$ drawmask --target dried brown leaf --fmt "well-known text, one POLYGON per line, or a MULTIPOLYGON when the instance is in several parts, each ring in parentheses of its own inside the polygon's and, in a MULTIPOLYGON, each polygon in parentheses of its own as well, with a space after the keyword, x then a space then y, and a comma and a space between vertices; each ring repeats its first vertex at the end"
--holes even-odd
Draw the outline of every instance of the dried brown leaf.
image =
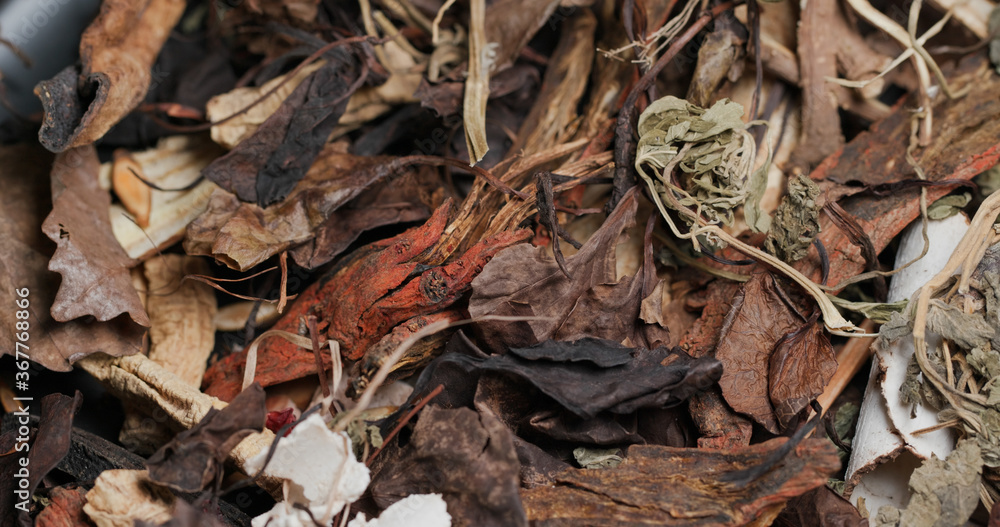
POLYGON ((107 0, 101 3, 101 11, 84 33, 80 43, 81 69, 72 66, 36 86, 35 93, 41 98, 45 113, 38 140, 53 153, 89 144, 99 139, 143 100, 152 79, 151 68, 164 43, 185 9, 185 0, 107 0))
MULTIPOLYGON (((42 232, 43 218, 52 205, 47 175, 53 156, 39 147, 23 145, 0 148, 0 185, 4 190, 0 194, 0 235, 6 242, 0 245, 1 280, 8 285, 6 300, 11 306, 19 297, 14 294, 16 289, 27 289, 30 315, 30 359, 51 370, 69 371, 71 362, 98 350, 116 356, 140 352, 145 329, 124 315, 107 322, 87 321, 80 319, 61 324, 53 320, 50 310, 60 282, 45 268, 53 250, 53 244, 42 232)), ((11 345, 2 352, 15 354, 13 343, 17 342, 16 310, 7 310, 0 332, 11 345)))
POLYGON ((781 296, 774 278, 768 273, 761 273, 753 276, 736 296, 733 306, 721 331, 715 357, 724 364, 723 375, 719 382, 725 399, 734 410, 748 415, 773 433, 778 433, 778 426, 769 395, 769 365, 774 347, 784 335, 801 327, 804 322, 781 296))
POLYGON ((52 318, 63 322, 86 316, 94 316, 98 321, 107 322, 126 312, 137 325, 149 327, 150 321, 132 284, 128 269, 133 263, 113 236, 107 212, 110 205, 110 195, 98 186, 98 163, 96 151, 92 145, 64 152, 56 157, 51 174, 53 208, 41 228, 58 246, 49 263, 48 269, 62 274, 62 282, 51 309, 52 318))
MULTIPOLYGON (((526 346, 547 340, 574 340, 588 335, 622 342, 627 338, 642 344, 636 325, 641 308, 644 277, 642 271, 617 281, 615 259, 615 248, 622 231, 633 223, 638 203, 634 192, 624 198, 618 207, 577 253, 566 260, 566 269, 573 278, 569 279, 543 248, 522 244, 500 252, 474 281, 468 312, 474 317, 489 315, 509 315, 545 317, 521 322, 487 321, 479 324, 489 345, 498 349, 513 346, 526 346)), ((658 329, 658 337, 652 340, 667 341, 666 331, 658 326, 651 326, 658 329)))
POLYGON ((783 429, 788 426, 799 412, 808 406, 809 402, 822 393, 837 369, 836 356, 822 325, 812 322, 784 337, 774 350, 770 358, 768 377, 770 398, 778 424, 783 429))

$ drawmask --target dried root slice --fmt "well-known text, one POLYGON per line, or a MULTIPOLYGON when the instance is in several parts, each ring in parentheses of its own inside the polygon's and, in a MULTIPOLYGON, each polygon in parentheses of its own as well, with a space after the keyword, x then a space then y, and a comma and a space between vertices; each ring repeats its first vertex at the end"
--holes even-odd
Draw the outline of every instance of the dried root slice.
POLYGON ((117 149, 114 153, 114 159, 111 170, 112 188, 126 210, 135 217, 136 222, 140 227, 145 228, 149 226, 149 221, 152 204, 152 189, 139 178, 144 177, 142 167, 131 155, 126 149, 117 149))
POLYGON ((83 506, 84 513, 99 527, 132 527, 136 519, 156 525, 169 521, 173 516, 173 510, 176 499, 170 491, 151 482, 146 470, 123 470, 106 470, 95 480, 94 487, 86 494, 86 502, 83 506))

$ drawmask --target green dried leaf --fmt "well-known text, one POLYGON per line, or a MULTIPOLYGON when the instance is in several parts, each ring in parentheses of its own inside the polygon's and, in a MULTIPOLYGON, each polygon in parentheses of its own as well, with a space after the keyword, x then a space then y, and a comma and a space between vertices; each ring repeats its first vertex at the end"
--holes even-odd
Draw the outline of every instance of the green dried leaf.
POLYGON ((971 349, 989 343, 996 332, 995 328, 987 322, 982 313, 964 313, 959 308, 938 300, 932 300, 927 316, 927 330, 936 333, 966 349, 971 349))
POLYGON ((928 218, 932 220, 938 220, 945 219, 959 213, 962 209, 968 205, 971 200, 971 193, 965 193, 956 195, 948 195, 936 201, 928 207, 927 212, 928 218))
POLYGON ((982 429, 982 433, 976 435, 975 438, 982 452, 983 460, 985 465, 992 468, 1000 467, 1000 412, 994 408, 990 408, 980 412, 979 416, 981 421, 982 429))
MULTIPOLYGON (((756 144, 742 122, 743 106, 727 99, 720 100, 707 110, 671 95, 651 103, 640 117, 638 123, 639 138, 635 166, 640 175, 660 194, 672 192, 680 205, 694 210, 709 223, 732 225, 736 208, 743 205, 749 227, 760 232, 767 230, 770 219, 759 211, 759 201, 766 183, 767 164, 754 172, 756 144), (674 166, 680 169, 677 175, 672 174, 674 166), (652 167, 653 178, 645 171, 652 167)), ((669 207, 672 199, 663 199, 669 207)))
MULTIPOLYGON (((828 295, 832 303, 840 308, 860 313, 875 322, 884 324, 890 322, 893 314, 901 314, 906 308, 909 302, 906 299, 892 303, 860 302, 849 301, 833 295, 828 295)), ((906 335, 910 332, 908 328, 906 335)))
POLYGON ((966 359, 969 364, 977 373, 986 378, 992 380, 1000 375, 1000 354, 989 345, 975 347, 966 355, 966 359))
POLYGON ((616 467, 622 463, 623 458, 618 455, 619 449, 615 448, 609 449, 601 449, 586 447, 579 447, 573 450, 574 457, 577 462, 582 468, 591 469, 597 469, 612 468, 616 467))
POLYGON ((881 506, 872 523, 873 527, 909 526, 947 527, 964 525, 974 512, 979 501, 979 489, 983 464, 980 448, 974 440, 964 439, 959 441, 954 451, 944 461, 932 456, 913 472, 909 484, 912 495, 906 508, 901 511, 889 505, 881 506))
POLYGON ((820 193, 819 186, 807 176, 801 174, 788 182, 788 193, 783 199, 775 213, 771 227, 765 240, 765 250, 790 264, 805 257, 811 244, 820 231, 819 216, 820 208, 816 201, 820 193))

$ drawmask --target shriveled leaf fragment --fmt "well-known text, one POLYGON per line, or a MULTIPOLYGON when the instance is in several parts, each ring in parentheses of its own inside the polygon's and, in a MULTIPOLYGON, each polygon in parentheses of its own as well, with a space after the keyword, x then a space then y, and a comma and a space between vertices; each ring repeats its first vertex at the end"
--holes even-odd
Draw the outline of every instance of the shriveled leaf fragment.
POLYGON ((726 451, 634 445, 629 448, 625 461, 617 467, 603 470, 569 469, 557 475, 555 486, 542 486, 522 490, 523 503, 532 525, 546 526, 553 525, 727 525, 768 524, 789 499, 822 485, 840 466, 835 447, 825 439, 810 439, 802 442, 772 470, 745 486, 723 482, 724 475, 761 462, 773 450, 785 442, 784 437, 748 447, 726 451))
POLYGON ((400 453, 397 461, 386 467, 374 477, 371 490, 373 498, 380 507, 387 507, 412 494, 441 493, 455 526, 525 526, 527 522, 518 494, 519 482, 519 464, 509 431, 494 418, 466 408, 442 409, 432 404, 422 411, 409 443, 400 453))
POLYGON ((738 80, 743 70, 745 47, 748 35, 747 29, 730 12, 726 12, 716 19, 712 32, 707 35, 698 50, 698 58, 693 77, 688 89, 687 99, 693 104, 699 106, 706 106, 714 100, 716 91, 727 78, 733 83, 738 80))
MULTIPOLYGON (((4 241, 0 246, 0 280, 5 284, 3 300, 13 307, 20 298, 16 293, 17 289, 27 288, 30 329, 29 359, 51 370, 68 372, 72 362, 97 350, 115 356, 140 352, 145 328, 133 322, 126 314, 107 322, 87 321, 79 319, 64 323, 54 321, 50 311, 59 287, 58 277, 46 269, 55 245, 42 233, 41 225, 51 206, 48 174, 53 156, 39 146, 23 145, 0 147, 0 187, 0 236, 4 241)), ((0 353, 14 355, 18 335, 16 309, 5 311, 0 333, 8 344, 0 353)))
MULTIPOLYGON (((633 342, 645 342, 639 330, 648 327, 657 330, 655 340, 668 342, 667 331, 658 325, 646 326, 638 322, 642 304, 645 275, 642 269, 634 275, 617 280, 615 248, 623 231, 633 223, 638 204, 635 192, 625 196, 615 210, 575 255, 566 259, 566 270, 572 278, 568 278, 556 261, 549 256, 544 248, 520 245, 501 251, 472 283, 473 293, 469 303, 469 313, 474 317, 489 315, 535 316, 539 319, 518 322, 502 321, 485 321, 478 324, 487 344, 498 351, 506 346, 524 347, 548 340, 574 340, 589 336, 619 341, 631 338, 633 342)), ((646 259, 644 267, 654 264, 646 259)))
POLYGON ((253 384, 233 399, 229 406, 220 411, 212 408, 196 426, 179 434, 170 442, 157 451, 147 462, 150 479, 159 483, 184 492, 196 492, 205 488, 213 479, 221 477, 224 462, 232 449, 250 434, 263 430, 266 417, 264 390, 257 384, 253 384))
POLYGON ((980 449, 974 440, 964 439, 958 442, 953 452, 944 460, 931 457, 912 473, 909 485, 912 494, 906 508, 901 511, 889 505, 882 506, 873 518, 872 527, 886 527, 920 525, 936 527, 958 527, 966 524, 979 503, 979 491, 983 462, 980 449))
POLYGON ((573 455, 575 460, 582 468, 589 469, 614 468, 621 464, 624 459, 618 455, 619 450, 617 448, 609 449, 599 449, 583 447, 579 447, 573 450, 573 455))
POLYGON ((822 486, 789 501, 786 507, 780 514, 773 525, 784 527, 790 527, 794 525, 817 527, 845 527, 854 526, 861 527, 867 525, 856 507, 838 494, 828 486, 822 486))
POLYGON ((48 269, 62 274, 62 281, 51 311, 53 318, 62 322, 89 315, 105 323, 126 312, 139 326, 149 326, 149 319, 133 286, 128 270, 133 263, 113 236, 107 213, 110 205, 110 195, 98 186, 98 163, 96 151, 91 145, 61 153, 55 160, 51 175, 53 208, 42 226, 42 230, 58 246, 49 263, 48 269))
POLYGON ((789 263, 800 260, 805 257, 811 244, 820 231, 819 218, 820 207, 817 202, 820 192, 818 185, 806 176, 801 174, 788 181, 788 193, 783 199, 774 215, 771 227, 765 240, 765 247, 768 252, 789 263))
POLYGON ((997 330, 995 326, 990 324, 980 312, 964 313, 957 307, 938 300, 933 300, 927 314, 927 330, 940 335, 966 349, 971 349, 985 344, 996 338, 997 330))
POLYGON ((799 412, 808 406, 810 402, 822 393, 837 369, 836 356, 822 325, 811 322, 805 326, 784 337, 775 348, 770 358, 768 375, 770 400, 774 409, 774 415, 782 429, 788 426, 799 412))
MULTIPOLYGON (((723 374, 719 382, 725 399, 734 410, 748 415, 773 433, 779 432, 779 423, 775 416, 769 391, 771 379, 770 366, 774 349, 783 336, 801 328, 804 322, 779 294, 774 278, 768 273, 753 275, 737 295, 720 335, 715 357, 723 364, 723 374)), ((802 383, 800 379, 790 376, 785 382, 802 383)))
POLYGON ((258 128, 253 134, 242 141, 231 151, 206 167, 203 172, 206 177, 237 196, 241 201, 257 203, 262 208, 283 200, 307 174, 345 110, 350 96, 357 87, 356 81, 361 74, 359 59, 344 49, 336 48, 326 54, 327 62, 306 78, 258 128))
POLYGON ((350 438, 343 432, 336 433, 329 429, 319 414, 314 413, 295 426, 287 437, 281 439, 270 462, 265 466, 266 450, 247 461, 247 469, 253 473, 264 467, 267 474, 286 480, 288 491, 283 502, 278 502, 273 510, 254 519, 255 526, 264 524, 268 518, 280 518, 285 515, 294 514, 291 504, 306 506, 316 518, 329 517, 328 513, 335 513, 348 504, 357 500, 368 486, 370 479, 368 468, 355 459, 350 438))
POLYGON ((971 193, 967 193, 948 195, 936 201, 928 207, 928 218, 932 220, 937 220, 944 219, 953 215, 957 214, 968 205, 972 198, 971 193))
POLYGON ((70 66, 55 77, 39 84, 34 91, 41 99, 45 113, 38 140, 53 153, 90 144, 100 138, 143 100, 152 79, 151 69, 164 43, 185 9, 185 0, 110 0, 102 2, 100 12, 81 37, 80 52, 82 67, 70 66))
POLYGON ((145 470, 106 470, 95 480, 93 488, 86 495, 87 502, 83 507, 84 511, 97 527, 133 527, 135 521, 140 520, 158 524, 169 521, 172 517, 172 512, 176 498, 169 490, 153 483, 145 470))
POLYGON ((287 249, 309 241, 326 223, 339 208, 374 183, 397 175, 404 167, 397 159, 386 157, 363 157, 337 152, 335 148, 328 146, 319 155, 305 177, 281 203, 265 208, 252 203, 241 202, 236 195, 219 188, 212 193, 206 210, 189 225, 184 245, 189 254, 211 256, 237 270, 246 270, 287 249))
MULTIPOLYGON (((769 218, 759 210, 759 202, 766 184, 766 165, 755 171, 756 145, 752 137, 745 129, 742 118, 744 110, 741 105, 724 98, 706 110, 671 95, 651 103, 640 116, 638 122, 639 139, 634 167, 649 186, 662 213, 666 215, 664 207, 673 208, 672 199, 661 194, 672 193, 680 206, 696 210, 708 223, 733 224, 736 207, 743 205, 747 223, 753 230, 761 232, 768 230, 769 218), (675 166, 680 169, 676 175, 663 171, 675 166)), ((686 222, 691 219, 682 215, 686 222)))

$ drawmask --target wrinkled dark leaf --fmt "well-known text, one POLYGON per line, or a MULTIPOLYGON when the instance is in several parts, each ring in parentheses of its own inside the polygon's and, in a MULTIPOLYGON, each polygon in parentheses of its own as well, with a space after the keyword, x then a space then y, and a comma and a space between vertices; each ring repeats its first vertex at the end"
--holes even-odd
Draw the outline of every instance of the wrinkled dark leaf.
POLYGON ((362 73, 358 58, 343 49, 335 49, 326 54, 327 62, 300 84, 282 104, 257 130, 229 153, 219 158, 202 171, 205 176, 236 195, 241 201, 254 202, 263 208, 284 199, 305 175, 324 146, 342 114, 346 110, 349 97, 358 86, 357 80, 362 73))
POLYGON ((825 527, 866 527, 870 524, 867 519, 862 518, 857 508, 825 485, 790 500, 773 524, 777 527, 798 527, 802 526, 825 527))
POLYGON ((150 457, 147 463, 151 480, 184 492, 194 492, 204 489, 212 480, 221 476, 224 462, 230 450, 246 437, 263 429, 267 415, 264 390, 259 384, 255 383, 234 398, 228 406, 222 410, 211 409, 196 426, 179 434, 150 457))
MULTIPOLYGON (((531 360, 517 356, 515 349, 508 355, 490 357, 483 361, 481 367, 486 370, 507 373, 524 379, 579 417, 589 419, 601 412, 628 413, 644 407, 662 407, 679 403, 694 393, 713 385, 722 374, 722 366, 712 358, 693 359, 677 348, 671 350, 662 347, 653 350, 621 348, 616 342, 591 339, 589 345, 612 348, 608 355, 628 353, 632 356, 626 364, 602 368, 583 362, 560 362, 553 360, 531 360)), ((543 353, 537 355, 558 355, 558 352, 543 353)), ((595 351, 589 354, 596 357, 601 352, 595 351)), ((549 346, 548 341, 537 346, 549 346)))
POLYGON ((402 451, 398 460, 374 476, 371 491, 376 502, 382 509, 411 494, 440 493, 447 504, 454 526, 514 526, 527 524, 519 495, 519 463, 509 431, 496 419, 465 408, 443 409, 431 404, 422 411, 409 443, 402 451))

